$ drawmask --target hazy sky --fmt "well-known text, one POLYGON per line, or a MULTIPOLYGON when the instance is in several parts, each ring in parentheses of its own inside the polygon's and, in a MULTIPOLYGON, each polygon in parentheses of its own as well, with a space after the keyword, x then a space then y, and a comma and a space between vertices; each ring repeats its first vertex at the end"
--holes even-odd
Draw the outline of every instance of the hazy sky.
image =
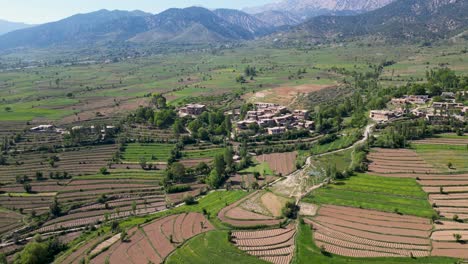
POLYGON ((249 0, 0 0, 0 19, 19 22, 33 23, 35 24, 54 21, 64 18, 77 13, 84 13, 94 11, 101 9, 110 9, 133 10, 137 9, 153 13, 158 13, 168 8, 175 7, 201 6, 209 8, 217 8, 221 7, 228 8, 235 8, 239 9, 244 7, 260 5, 266 3, 274 1, 272 0, 257 0, 253 1, 249 0))

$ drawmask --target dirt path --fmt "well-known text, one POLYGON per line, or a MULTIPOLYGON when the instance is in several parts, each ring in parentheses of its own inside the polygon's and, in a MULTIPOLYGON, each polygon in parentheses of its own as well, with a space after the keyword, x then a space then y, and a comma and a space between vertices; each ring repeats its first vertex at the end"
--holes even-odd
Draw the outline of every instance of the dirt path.
POLYGON ((313 158, 320 157, 349 150, 361 144, 366 142, 373 130, 375 124, 368 124, 364 130, 362 139, 354 143, 352 146, 345 148, 321 154, 308 157, 304 166, 300 169, 292 173, 285 178, 287 179, 281 179, 274 182, 270 185, 274 191, 282 195, 287 196, 291 198, 295 198, 297 203, 310 192, 323 186, 323 183, 322 183, 308 187, 308 181, 310 177, 308 173, 309 169, 313 166, 312 161, 313 158))

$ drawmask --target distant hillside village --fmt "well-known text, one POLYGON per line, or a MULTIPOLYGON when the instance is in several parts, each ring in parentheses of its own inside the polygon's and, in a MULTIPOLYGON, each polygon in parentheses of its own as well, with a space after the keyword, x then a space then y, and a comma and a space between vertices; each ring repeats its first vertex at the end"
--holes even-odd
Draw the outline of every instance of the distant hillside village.
MULTIPOLYGON (((230 116, 234 120, 238 120, 235 124, 235 132, 240 133, 248 131, 254 131, 261 134, 276 135, 280 135, 290 130, 314 130, 314 121, 309 121, 309 110, 291 110, 284 106, 272 103, 256 103, 250 106, 250 110, 243 114, 242 114, 240 109, 226 112, 225 115, 230 116)), ((179 108, 179 116, 184 117, 188 116, 195 117, 200 115, 208 109, 205 105, 197 104, 188 104, 183 107, 179 108)))
MULTIPOLYGON (((388 109, 384 110, 371 110, 369 117, 373 120, 380 123, 384 123, 411 113, 413 116, 422 118, 423 116, 428 121, 432 123, 437 123, 450 121, 452 118, 463 122, 468 119, 468 107, 461 103, 457 103, 455 97, 456 99, 457 94, 452 92, 443 92, 440 97, 431 98, 427 95, 411 95, 400 98, 395 98, 391 99, 388 109)), ((465 96, 466 92, 459 92, 461 96, 465 96)))

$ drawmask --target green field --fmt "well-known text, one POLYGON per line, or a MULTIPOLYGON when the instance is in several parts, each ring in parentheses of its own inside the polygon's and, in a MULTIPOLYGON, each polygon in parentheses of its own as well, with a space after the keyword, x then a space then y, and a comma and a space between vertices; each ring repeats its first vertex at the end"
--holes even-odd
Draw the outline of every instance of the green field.
POLYGON ((427 199, 427 195, 421 188, 415 179, 393 178, 389 178, 364 174, 358 174, 346 180, 339 180, 332 184, 326 186, 315 191, 307 196, 303 201, 319 204, 327 204, 356 207, 368 209, 373 209, 388 212, 395 212, 395 210, 403 214, 425 217, 431 217, 434 212, 427 199))
POLYGON ((169 159, 171 152, 175 145, 169 144, 147 143, 131 143, 126 146, 125 150, 122 155, 124 160, 130 162, 138 162, 142 157, 146 159, 147 162, 165 162, 169 159))
POLYGON ((448 145, 424 144, 412 144, 412 148, 427 162, 432 165, 437 169, 442 172, 468 172, 468 150, 466 146, 448 145), (448 164, 452 162, 452 168, 449 169, 448 164))
POLYGON ((455 259, 440 257, 418 258, 413 259, 409 258, 353 258, 334 255, 323 255, 313 241, 313 234, 309 225, 305 224, 300 224, 297 236, 296 237, 296 254, 293 263, 298 264, 308 263, 319 264, 345 264, 343 263, 352 264, 370 263, 383 264, 417 263, 426 264, 449 264, 456 263, 455 259))
POLYGON ((312 155, 316 155, 325 153, 345 148, 349 147, 355 143, 358 139, 356 136, 357 130, 348 130, 348 135, 344 136, 340 136, 335 140, 332 142, 321 145, 320 144, 316 144, 311 148, 310 152, 312 155))
POLYGON ((166 263, 182 264, 183 263, 199 264, 212 263, 253 264, 268 263, 245 253, 238 249, 228 241, 227 231, 212 231, 210 232, 201 234, 189 241, 167 258, 166 263))
POLYGON ((183 159, 198 159, 209 158, 213 158, 218 155, 223 154, 225 150, 224 148, 216 148, 212 149, 206 149, 194 150, 190 150, 182 151, 182 155, 183 159))
MULTIPOLYGON (((448 65, 458 73, 463 75, 468 69, 467 63, 460 57, 460 51, 466 48, 466 41, 460 41, 455 43, 425 47, 403 44, 399 45, 350 43, 341 46, 331 45, 316 46, 312 49, 300 50, 293 48, 276 49, 256 43, 215 52, 169 52, 162 54, 125 60, 117 63, 62 66, 58 65, 13 71, 0 72, 0 121, 14 120, 23 121, 42 119, 57 120, 67 117, 73 119, 94 116, 96 112, 103 112, 95 106, 108 110, 109 115, 127 114, 129 108, 136 108, 144 102, 135 102, 148 93, 165 93, 170 99, 170 103, 176 105, 200 96, 214 96, 226 93, 241 94, 284 86, 292 87, 303 84, 318 85, 335 85, 350 77, 329 71, 333 67, 361 73, 369 70, 369 65, 392 60, 397 63, 384 69, 383 75, 386 79, 384 85, 404 84, 416 78, 424 79, 426 70, 443 64, 448 65), (242 73, 247 64, 261 70, 254 81, 241 84, 236 82, 235 78, 242 73), (307 71, 301 79, 287 77, 305 67, 307 71), (3 111, 7 107, 11 107, 12 111, 3 111)), ((44 61, 59 59, 60 55, 68 58, 80 56, 69 52, 45 50, 36 54, 18 54, 22 56, 31 56, 44 61)), ((7 61, 17 62, 17 54, 10 54, 1 57, 7 61)))
POLYGON ((261 174, 262 176, 267 175, 271 176, 275 175, 274 171, 270 168, 269 164, 265 162, 266 163, 263 163, 257 164, 241 171, 240 172, 241 174, 246 173, 253 173, 257 172, 261 174))
POLYGON ((80 180, 89 179, 143 179, 148 180, 152 179, 157 180, 162 180, 164 177, 164 171, 162 170, 153 170, 149 171, 139 170, 112 170, 111 169, 110 174, 104 175, 100 174, 96 175, 89 175, 76 177, 76 179, 82 179, 80 180))
POLYGON ((349 168, 349 167, 352 162, 352 155, 353 149, 349 149, 351 150, 343 151, 323 156, 316 158, 313 159, 313 165, 321 169, 325 169, 328 165, 336 165, 337 171, 343 171, 349 168))

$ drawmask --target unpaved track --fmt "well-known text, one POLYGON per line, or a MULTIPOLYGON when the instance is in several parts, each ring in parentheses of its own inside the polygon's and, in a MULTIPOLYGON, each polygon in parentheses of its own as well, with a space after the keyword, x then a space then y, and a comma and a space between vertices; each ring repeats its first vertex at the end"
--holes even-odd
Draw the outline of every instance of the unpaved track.
POLYGON ((307 172, 312 165, 312 158, 320 157, 353 149, 355 147, 366 142, 372 132, 373 127, 374 128, 375 124, 370 124, 365 127, 363 134, 363 138, 355 143, 349 147, 321 154, 308 157, 304 166, 300 169, 294 172, 289 175, 283 180, 278 180, 271 184, 274 191, 280 194, 295 198, 297 204, 305 196, 312 191, 319 188, 323 186, 323 183, 316 185, 308 187, 308 181, 310 177, 307 172))

